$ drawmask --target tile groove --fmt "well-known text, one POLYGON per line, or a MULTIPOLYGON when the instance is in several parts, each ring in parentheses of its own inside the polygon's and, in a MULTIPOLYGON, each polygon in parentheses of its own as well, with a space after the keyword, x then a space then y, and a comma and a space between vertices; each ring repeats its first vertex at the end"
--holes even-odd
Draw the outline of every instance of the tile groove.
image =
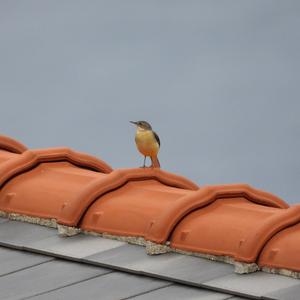
POLYGON ((139 296, 147 294, 152 292, 155 291, 169 287, 175 284, 173 283, 169 283, 171 284, 168 284, 164 286, 152 289, 152 290, 147 291, 139 293, 136 294, 125 298, 121 298, 118 300, 124 300, 133 299, 139 296))
POLYGON ((55 291, 68 287, 90 280, 92 280, 92 279, 107 275, 112 273, 116 271, 109 271, 103 274, 92 276, 88 278, 78 281, 67 284, 63 286, 48 290, 48 291, 41 292, 24 298, 19 299, 21 300, 32 299, 32 298, 46 294, 55 291))
POLYGON ((3 277, 19 272, 25 270, 38 266, 44 264, 51 262, 55 260, 55 258, 53 258, 49 257, 49 260, 34 264, 30 266, 24 267, 17 270, 13 271, 0 275, 0 278, 3 277))

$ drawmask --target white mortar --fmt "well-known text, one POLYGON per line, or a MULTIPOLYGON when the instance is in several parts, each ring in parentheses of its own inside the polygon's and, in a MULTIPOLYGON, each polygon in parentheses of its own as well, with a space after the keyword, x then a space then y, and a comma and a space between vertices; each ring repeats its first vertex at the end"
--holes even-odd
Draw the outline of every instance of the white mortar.
POLYGON ((57 228, 58 230, 59 235, 64 236, 72 236, 79 233, 80 229, 75 227, 71 227, 59 224, 58 224, 56 219, 52 218, 44 218, 36 217, 14 213, 10 213, 2 211, 0 211, 0 217, 9 218, 7 219, 25 222, 39 225, 52 228, 57 228))
POLYGON ((271 268, 267 267, 262 267, 261 270, 268 273, 277 274, 286 276, 291 277, 296 279, 300 279, 300 272, 290 270, 286 269, 271 268))

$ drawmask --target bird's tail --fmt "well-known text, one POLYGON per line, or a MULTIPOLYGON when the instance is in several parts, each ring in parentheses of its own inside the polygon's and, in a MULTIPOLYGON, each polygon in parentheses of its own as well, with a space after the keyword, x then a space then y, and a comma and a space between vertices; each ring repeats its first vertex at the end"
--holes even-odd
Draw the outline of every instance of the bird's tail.
POLYGON ((157 156, 151 156, 151 161, 152 163, 151 167, 156 168, 160 168, 160 163, 157 156))

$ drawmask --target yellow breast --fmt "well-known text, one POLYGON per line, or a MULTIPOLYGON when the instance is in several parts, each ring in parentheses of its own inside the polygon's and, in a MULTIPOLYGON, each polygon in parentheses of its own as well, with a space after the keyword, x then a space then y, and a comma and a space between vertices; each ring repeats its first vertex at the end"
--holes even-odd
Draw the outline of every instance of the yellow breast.
POLYGON ((159 144, 158 144, 152 131, 150 130, 137 130, 135 138, 135 140, 138 150, 145 156, 156 156, 159 150, 159 144))

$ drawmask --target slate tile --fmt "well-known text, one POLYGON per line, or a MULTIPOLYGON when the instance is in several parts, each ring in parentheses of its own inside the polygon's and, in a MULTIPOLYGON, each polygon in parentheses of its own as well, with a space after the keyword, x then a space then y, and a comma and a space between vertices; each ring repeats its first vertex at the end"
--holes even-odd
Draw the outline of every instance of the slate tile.
POLYGON ((59 256, 67 258, 82 258, 91 255, 95 253, 109 250, 126 244, 126 243, 114 240, 107 239, 99 237, 84 235, 85 234, 81 234, 71 237, 62 237, 57 235, 31 243, 30 243, 29 247, 39 251, 42 253, 59 255, 59 256))
POLYGON ((3 223, 7 222, 8 220, 8 218, 6 218, 0 217, 0 224, 3 223))
POLYGON ((231 300, 230 295, 201 289, 199 288, 195 288, 176 284, 155 290, 132 298, 134 300, 151 300, 155 299, 164 300, 194 300, 198 299, 205 300, 224 300, 229 298, 231 300))
POLYGON ((0 300, 6 300, 21 299, 41 293, 61 287, 90 278, 107 273, 112 271, 99 267, 89 266, 82 264, 55 259, 55 260, 41 264, 37 266, 4 276, 0 277, 0 300))
POLYGON ((85 260, 106 265, 117 267, 127 270, 131 270, 139 273, 153 275, 166 279, 175 279, 184 282, 199 283, 210 280, 214 278, 233 273, 233 266, 200 258, 173 253, 169 253, 152 256, 147 255, 144 247, 133 245, 126 245, 111 250, 89 256, 85 260))
POLYGON ((8 221, 0 224, 0 245, 6 245, 8 244, 14 247, 22 249, 23 247, 28 245, 33 242, 52 236, 57 235, 57 230, 43 226, 16 221, 8 221))
POLYGON ((268 299, 285 300, 299 300, 300 298, 300 280, 299 282, 298 280, 299 284, 291 287, 281 289, 271 293, 265 295, 264 299, 268 299))
POLYGON ((65 287, 45 294, 30 298, 31 299, 45 300, 62 299, 83 300, 81 299, 96 300, 111 300, 122 299, 169 285, 171 283, 156 279, 150 278, 118 272, 114 272, 109 274, 98 277, 65 287))
POLYGON ((299 285, 299 280, 283 276, 261 272, 256 272, 254 273, 241 275, 237 274, 233 274, 221 277, 204 283, 206 287, 207 286, 219 289, 222 289, 226 294, 226 291, 232 291, 237 293, 243 296, 251 295, 257 297, 261 297, 275 291, 299 285))
POLYGON ((53 258, 47 256, 29 253, 22 251, 4 248, 0 246, 0 276, 4 276, 2 275, 13 272, 48 261, 53 260, 53 258))

